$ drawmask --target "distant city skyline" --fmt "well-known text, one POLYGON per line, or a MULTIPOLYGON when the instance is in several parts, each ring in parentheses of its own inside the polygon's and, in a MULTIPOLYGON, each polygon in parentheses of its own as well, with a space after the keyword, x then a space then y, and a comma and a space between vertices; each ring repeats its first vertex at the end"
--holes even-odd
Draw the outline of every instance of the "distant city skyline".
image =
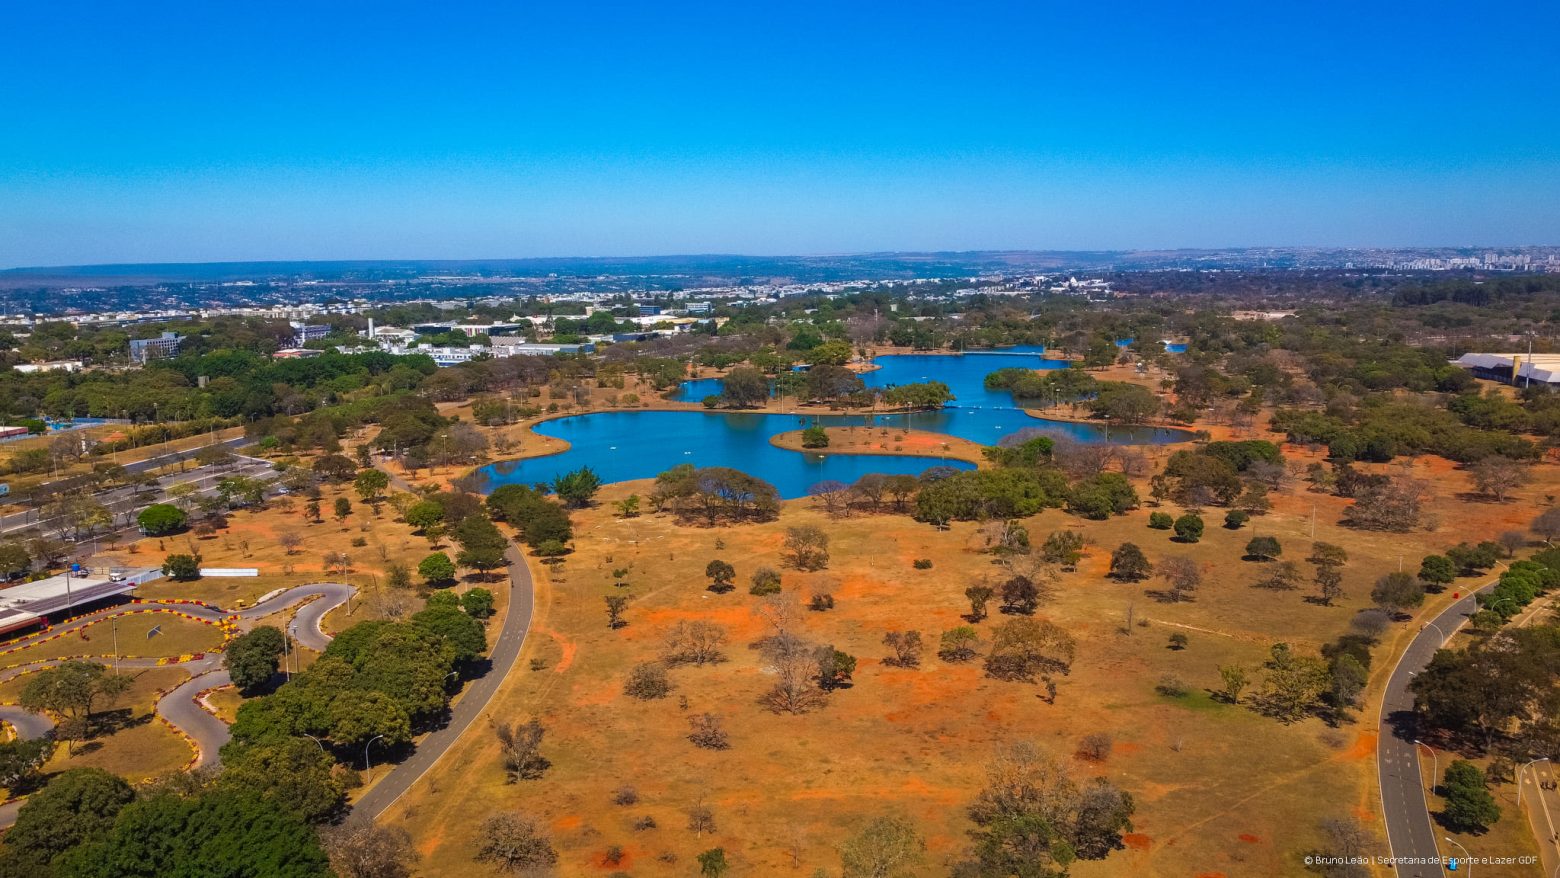
POLYGON ((1038 4, 660 4, 616 9, 568 4, 272 4, 251 8, 175 2, 159 9, 70 1, 7 9, 8 48, 0 57, 0 267, 114 263, 369 259, 461 259, 698 253, 803 254, 930 250, 1096 250, 1260 246, 1391 247, 1555 245, 1560 242, 1560 122, 1548 105, 1558 84, 1550 41, 1560 22, 1556 5, 1496 0, 1471 19, 1461 4, 1316 4, 1290 8, 1229 3, 1045 8, 1038 4))

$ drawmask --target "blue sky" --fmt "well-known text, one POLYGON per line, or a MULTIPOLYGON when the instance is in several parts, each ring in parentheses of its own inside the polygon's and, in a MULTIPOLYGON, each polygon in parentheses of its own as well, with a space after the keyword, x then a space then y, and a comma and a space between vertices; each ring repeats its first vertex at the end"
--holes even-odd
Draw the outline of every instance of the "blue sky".
POLYGON ((0 8, 0 266, 146 261, 348 258, 468 258, 728 252, 783 254, 897 249, 1136 248, 1261 245, 1560 244, 1560 70, 1554 46, 1560 3, 1307 3, 674 3, 81 3, 53 0, 0 8))

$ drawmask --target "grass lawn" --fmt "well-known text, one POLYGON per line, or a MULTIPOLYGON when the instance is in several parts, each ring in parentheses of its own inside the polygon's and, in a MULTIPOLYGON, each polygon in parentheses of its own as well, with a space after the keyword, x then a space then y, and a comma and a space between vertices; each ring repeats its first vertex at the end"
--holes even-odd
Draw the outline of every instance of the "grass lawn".
POLYGON ((124 615, 111 622, 106 620, 1 657, 0 664, 13 665, 47 659, 83 656, 110 656, 114 654, 114 630, 116 626, 119 655, 123 657, 161 657, 211 651, 222 645, 222 632, 214 625, 187 619, 165 612, 124 615), (161 632, 153 637, 146 636, 155 626, 161 632))

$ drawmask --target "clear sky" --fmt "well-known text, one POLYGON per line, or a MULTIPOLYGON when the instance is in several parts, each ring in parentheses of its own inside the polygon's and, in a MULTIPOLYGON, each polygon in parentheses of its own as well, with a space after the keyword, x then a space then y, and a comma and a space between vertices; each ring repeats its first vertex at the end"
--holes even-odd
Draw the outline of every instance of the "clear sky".
POLYGON ((451 258, 692 253, 792 254, 896 249, 1133 248, 1262 245, 1560 244, 1560 4, 1549 2, 1041 2, 642 2, 143 2, 49 0, 0 4, 0 266, 140 261, 367 258, 451 258))

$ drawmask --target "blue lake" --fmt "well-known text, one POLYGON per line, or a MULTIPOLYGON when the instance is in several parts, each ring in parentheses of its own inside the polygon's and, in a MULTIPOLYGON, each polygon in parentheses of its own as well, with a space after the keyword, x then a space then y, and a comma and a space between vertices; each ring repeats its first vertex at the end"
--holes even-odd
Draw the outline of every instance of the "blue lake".
MULTIPOLYGON (((1065 369, 1064 361, 1043 359, 1039 347, 957 355, 887 355, 875 360, 880 368, 862 376, 869 386, 884 387, 930 380, 945 382, 957 399, 941 410, 903 414, 825 415, 655 411, 602 412, 547 420, 533 428, 541 435, 566 440, 572 447, 559 455, 490 464, 477 471, 487 491, 502 484, 549 481, 555 476, 588 464, 606 483, 651 477, 681 463, 736 468, 774 483, 784 498, 803 497, 810 485, 823 480, 850 482, 867 473, 915 474, 945 462, 936 458, 881 455, 827 455, 800 453, 774 447, 768 440, 776 434, 798 429, 816 421, 826 426, 882 425, 942 433, 989 445, 1022 428, 1035 427, 1082 441, 1124 444, 1161 444, 1188 440, 1187 432, 1160 428, 1109 428, 1103 425, 1034 418, 1016 407, 1007 391, 987 391, 984 376, 1000 368, 1065 369)), ((685 382, 673 398, 696 401, 721 391, 719 378, 685 382)), ((949 467, 970 468, 969 464, 947 460, 949 467)))

